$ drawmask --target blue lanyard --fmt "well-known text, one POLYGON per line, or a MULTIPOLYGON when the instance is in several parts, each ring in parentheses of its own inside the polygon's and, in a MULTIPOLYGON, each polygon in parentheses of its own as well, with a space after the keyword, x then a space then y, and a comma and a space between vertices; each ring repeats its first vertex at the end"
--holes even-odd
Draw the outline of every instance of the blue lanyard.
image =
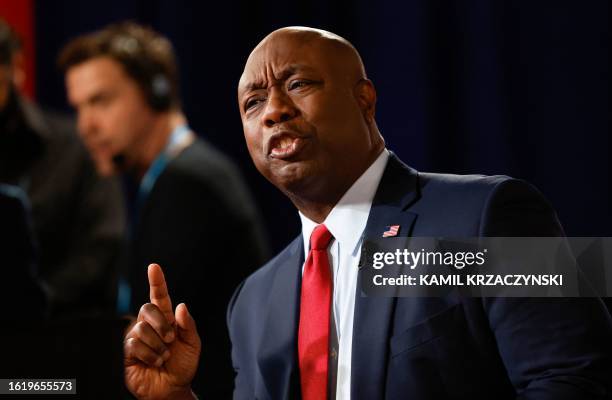
POLYGON ((173 154, 177 147, 187 138, 190 133, 190 128, 186 125, 179 125, 173 130, 165 147, 162 151, 156 158, 145 174, 139 186, 137 202, 138 206, 141 206, 150 193, 155 183, 169 162, 175 154, 173 154))

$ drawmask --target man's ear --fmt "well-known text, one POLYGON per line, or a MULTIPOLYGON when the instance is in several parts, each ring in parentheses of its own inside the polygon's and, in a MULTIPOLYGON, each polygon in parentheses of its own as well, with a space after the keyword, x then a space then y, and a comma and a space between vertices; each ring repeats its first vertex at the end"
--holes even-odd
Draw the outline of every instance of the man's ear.
POLYGON ((372 123, 374 121, 375 113, 376 95, 376 91, 373 84, 370 80, 366 78, 361 78, 357 83, 354 90, 354 94, 357 101, 362 111, 362 115, 368 124, 372 123))

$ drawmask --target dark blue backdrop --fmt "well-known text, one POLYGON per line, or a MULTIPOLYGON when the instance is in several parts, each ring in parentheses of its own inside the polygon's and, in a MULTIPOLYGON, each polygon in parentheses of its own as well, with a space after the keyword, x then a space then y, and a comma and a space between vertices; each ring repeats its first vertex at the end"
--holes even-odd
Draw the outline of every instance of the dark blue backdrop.
POLYGON ((172 38, 181 64, 183 102, 192 127, 239 162, 264 214, 274 249, 279 249, 299 232, 299 221, 291 203, 256 172, 245 148, 235 96, 236 84, 249 51, 268 32, 284 25, 307 25, 331 30, 351 40, 361 52, 367 69, 378 90, 377 120, 389 147, 416 169, 444 172, 502 174, 523 178, 535 184, 554 204, 569 236, 612 236, 610 209, 610 155, 608 90, 608 0, 570 1, 463 0, 459 1, 414 0, 394 3, 389 1, 265 1, 230 0, 221 2, 112 0, 93 2, 69 1, 37 1, 36 10, 38 100, 44 105, 66 109, 63 79, 54 66, 57 52, 69 38, 118 20, 131 19, 150 25, 172 38))

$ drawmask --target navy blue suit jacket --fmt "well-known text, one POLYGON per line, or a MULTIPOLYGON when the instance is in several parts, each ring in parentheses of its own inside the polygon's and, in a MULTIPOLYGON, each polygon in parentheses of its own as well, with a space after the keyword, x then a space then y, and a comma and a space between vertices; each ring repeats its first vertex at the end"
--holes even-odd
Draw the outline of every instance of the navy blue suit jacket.
MULTIPOLYGON (((462 298, 450 295, 442 298, 397 298, 365 297, 359 294, 359 281, 354 318, 351 381, 351 399, 520 399, 602 399, 610 397, 612 322, 599 299, 462 298)), ((377 238, 390 225, 401 225, 400 235, 460 237, 491 236, 553 236, 564 235, 553 209, 533 187, 521 181, 502 176, 463 176, 421 173, 407 167, 392 154, 374 199, 363 238, 377 238)), ((232 345, 232 358, 236 373, 234 399, 283 399, 300 397, 297 346, 301 269, 304 259, 303 242, 301 235, 272 260, 248 278, 237 290, 228 308, 228 323, 232 345)))

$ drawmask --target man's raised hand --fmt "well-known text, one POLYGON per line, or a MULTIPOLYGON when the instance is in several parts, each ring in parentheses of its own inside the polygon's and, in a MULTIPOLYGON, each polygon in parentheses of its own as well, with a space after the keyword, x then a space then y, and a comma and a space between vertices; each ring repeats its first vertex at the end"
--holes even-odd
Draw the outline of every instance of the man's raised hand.
POLYGON ((140 399, 193 399, 190 385, 197 368, 201 348, 201 344, 194 320, 189 313, 185 304, 179 304, 174 312, 161 267, 155 263, 148 266, 148 276, 150 288, 150 302, 141 307, 136 323, 131 326, 125 335, 124 350, 125 380, 127 387, 133 395, 140 399))

